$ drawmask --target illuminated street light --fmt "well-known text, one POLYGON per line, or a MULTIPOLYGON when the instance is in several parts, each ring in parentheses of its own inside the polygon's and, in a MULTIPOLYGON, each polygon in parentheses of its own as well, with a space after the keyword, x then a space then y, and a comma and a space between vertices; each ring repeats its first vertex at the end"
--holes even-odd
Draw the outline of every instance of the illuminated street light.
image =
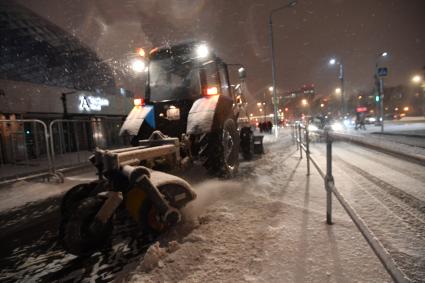
POLYGON ((341 60, 338 60, 334 58, 331 58, 329 61, 329 65, 339 65, 339 73, 338 78, 340 81, 340 87, 338 92, 335 93, 340 94, 341 94, 341 110, 340 110, 342 115, 345 115, 347 111, 346 112, 344 85, 344 68, 342 63, 341 60))
POLYGON ((306 106, 308 104, 307 99, 302 99, 302 101, 301 101, 303 106, 306 106))
POLYGON ((405 106, 407 107, 405 107, 402 109, 406 112, 409 111, 409 107, 405 106))
POLYGON ((378 71, 379 61, 381 58, 389 56, 389 52, 383 52, 378 54, 376 58, 375 71, 375 76, 376 80, 380 83, 377 89, 379 94, 379 100, 375 100, 379 103, 380 116, 378 120, 378 111, 376 111, 377 117, 377 121, 380 121, 381 127, 381 132, 384 132, 384 100, 383 102, 384 96, 384 85, 382 76, 378 76, 378 71))
POLYGON ((138 59, 134 59, 131 64, 131 67, 134 72, 139 73, 144 71, 145 69, 145 64, 142 60, 138 59))
POLYGON ((260 107, 261 107, 262 103, 261 102, 257 102, 257 106, 260 107))
POLYGON ((261 112, 264 110, 261 108, 258 110, 261 112))
POLYGON ((323 102, 322 104, 321 102, 320 107, 323 108, 324 106, 323 102))
POLYGON ((271 86, 267 89, 271 92, 273 92, 273 88, 274 90, 273 86, 271 86))
POLYGON ((335 91, 336 94, 341 94, 341 88, 336 88, 335 91))
POLYGON ((420 83, 422 81, 422 77, 420 75, 416 75, 412 77, 411 81, 414 83, 420 83))

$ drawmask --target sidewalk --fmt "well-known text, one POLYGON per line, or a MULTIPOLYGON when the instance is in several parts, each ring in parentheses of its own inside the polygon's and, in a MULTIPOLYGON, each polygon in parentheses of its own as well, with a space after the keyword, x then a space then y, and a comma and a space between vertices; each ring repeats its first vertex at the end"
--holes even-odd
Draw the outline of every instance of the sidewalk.
MULTIPOLYGON (((31 159, 14 164, 0 164, 0 181, 18 178, 40 173, 49 172, 49 165, 48 160, 46 156, 43 156, 37 159, 31 159)), ((54 159, 55 163, 54 163, 57 169, 67 167, 79 165, 86 163, 88 164, 88 158, 94 153, 91 151, 80 151, 78 152, 74 152, 62 154, 56 154, 54 159)))

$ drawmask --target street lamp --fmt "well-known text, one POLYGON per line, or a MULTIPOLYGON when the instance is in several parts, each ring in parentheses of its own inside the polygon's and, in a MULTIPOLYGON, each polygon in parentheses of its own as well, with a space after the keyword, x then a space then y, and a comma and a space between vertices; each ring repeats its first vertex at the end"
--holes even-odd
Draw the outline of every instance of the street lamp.
POLYGON ((345 96, 344 85, 344 68, 342 62, 334 58, 331 58, 329 61, 329 65, 339 65, 339 75, 338 77, 340 81, 340 88, 336 89, 339 90, 339 91, 335 93, 340 94, 341 94, 341 114, 344 115, 346 114, 345 96))
POLYGON ((336 88, 335 91, 336 94, 341 94, 342 90, 341 92, 341 88, 336 88))
POLYGON ((272 76, 273 86, 272 93, 273 91, 274 111, 275 135, 277 138, 278 134, 278 117, 277 112, 278 104, 276 92, 276 73, 275 68, 276 70, 275 61, 274 41, 273 38, 273 24, 272 20, 273 14, 279 11, 284 9, 293 7, 297 4, 297 0, 293 0, 291 1, 285 5, 275 9, 271 10, 269 16, 269 29, 270 43, 272 62, 272 76))
POLYGON ((422 81, 422 77, 420 75, 416 75, 414 76, 413 76, 411 80, 412 82, 417 84, 421 82, 422 81))
POLYGON ((422 109, 423 107, 423 114, 425 118, 425 82, 422 77, 423 76, 418 75, 414 75, 411 80, 414 84, 419 84, 422 90, 423 102, 422 109))
POLYGON ((378 90, 379 97, 380 99, 376 101, 379 102, 380 114, 380 119, 376 120, 380 121, 381 127, 381 132, 384 132, 384 104, 383 100, 384 98, 384 94, 383 77, 378 74, 379 60, 384 57, 386 57, 390 54, 387 52, 383 52, 378 54, 376 58, 375 69, 375 78, 378 82, 379 83, 378 90))

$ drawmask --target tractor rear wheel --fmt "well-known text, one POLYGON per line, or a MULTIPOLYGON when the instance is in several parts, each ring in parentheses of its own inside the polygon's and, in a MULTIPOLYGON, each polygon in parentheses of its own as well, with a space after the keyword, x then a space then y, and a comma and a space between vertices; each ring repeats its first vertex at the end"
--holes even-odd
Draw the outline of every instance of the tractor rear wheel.
POLYGON ((212 133, 208 134, 207 139, 206 158, 204 165, 210 174, 217 175, 224 177, 231 178, 237 172, 239 164, 239 148, 240 142, 239 135, 234 119, 227 119, 220 130, 212 133))

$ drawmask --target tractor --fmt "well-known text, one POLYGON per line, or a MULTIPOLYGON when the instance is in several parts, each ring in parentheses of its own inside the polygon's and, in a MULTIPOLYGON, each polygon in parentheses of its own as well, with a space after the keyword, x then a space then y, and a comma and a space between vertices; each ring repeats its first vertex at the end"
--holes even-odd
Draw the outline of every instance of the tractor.
POLYGON ((77 255, 86 255, 95 251, 107 242, 112 233, 114 216, 123 210, 138 223, 144 233, 158 234, 181 220, 180 209, 196 198, 196 193, 186 181, 176 176, 156 170, 165 164, 172 168, 179 167, 187 163, 200 161, 210 174, 226 177, 233 177, 238 170, 240 150, 245 158, 250 159, 254 152, 254 136, 249 124, 249 118, 245 110, 246 104, 243 100, 245 69, 239 68, 240 84, 232 86, 229 80, 228 65, 218 57, 202 42, 189 42, 153 49, 149 53, 146 75, 145 97, 134 99, 135 104, 122 126, 120 134, 131 139, 132 147, 109 150, 96 149, 90 161, 97 169, 98 180, 88 183, 75 186, 64 195, 61 205, 61 218, 59 230, 59 238, 66 250, 77 255))

